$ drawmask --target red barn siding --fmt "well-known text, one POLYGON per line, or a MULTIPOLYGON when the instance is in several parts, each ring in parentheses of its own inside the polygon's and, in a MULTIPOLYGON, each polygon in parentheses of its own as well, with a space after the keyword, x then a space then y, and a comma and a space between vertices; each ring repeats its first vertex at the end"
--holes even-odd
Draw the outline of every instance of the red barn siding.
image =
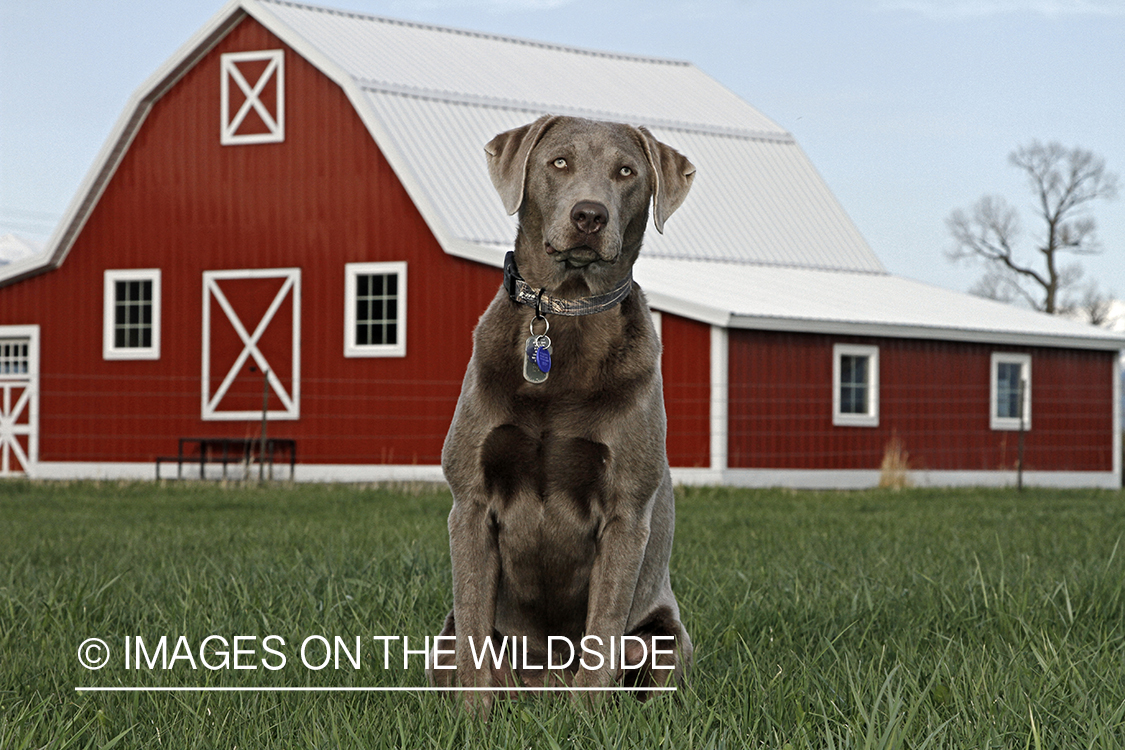
MULTIPOLYGON (((201 415, 203 272, 215 270, 300 268, 300 419, 272 421, 269 435, 297 439, 300 462, 352 464, 436 464, 471 350, 471 330, 500 285, 500 271, 445 254, 340 88, 249 17, 230 32, 153 105, 60 269, 0 289, 0 325, 40 325, 39 457, 41 461, 144 462, 175 452, 178 436, 257 436, 259 421, 203 421, 201 415), (220 54, 272 48, 285 50, 285 139, 282 143, 220 146, 220 54), (408 262, 407 357, 344 358, 344 264, 366 261, 408 262), (161 359, 152 361, 106 361, 102 359, 103 272, 131 268, 162 269, 161 359)), ((1017 434, 989 430, 989 346, 904 340, 880 340, 735 330, 729 333, 729 466, 733 468, 877 469, 891 436, 902 438, 914 469, 995 469, 1014 465, 1017 434), (837 341, 880 345, 881 421, 877 428, 833 427, 831 411, 832 344, 837 341)), ((1033 384, 1032 429, 1026 440, 1029 470, 1111 471, 1113 353, 1031 348, 1033 384)), ((707 466, 710 458, 710 326, 663 314, 664 376, 670 462, 677 467, 707 466)), ((284 382, 289 382, 290 307, 283 307, 260 346, 284 382)), ((261 379, 246 363, 226 408, 258 409, 261 379)), ((219 326, 211 350, 228 361, 240 351, 241 342, 219 326)), ((269 291, 260 289, 237 300, 240 316, 258 317, 269 291)), ((222 379, 224 369, 212 366, 211 378, 222 379)))
POLYGON ((245 19, 154 105, 61 268, 0 290, 0 324, 39 323, 41 330, 40 461, 144 461, 176 451, 176 437, 192 435, 252 436, 258 433, 258 422, 204 422, 200 415, 202 273, 206 270, 301 267, 301 420, 271 422, 270 436, 296 438, 301 462, 436 464, 471 348, 471 329, 500 284, 499 271, 445 255, 341 89, 252 19, 245 19), (408 261, 407 358, 343 358, 343 295, 345 262, 408 261), (220 146, 220 55, 228 51, 285 49, 286 123, 284 143, 220 146), (162 268, 162 357, 156 361, 103 361, 102 356, 102 281, 104 269, 162 268))
POLYGON ((663 312, 661 319, 661 335, 664 351, 662 366, 665 405, 668 419, 667 446, 670 464, 675 467, 704 467, 710 464, 710 329, 708 325, 663 312))
POLYGON ((990 429, 990 356, 993 351, 1023 352, 1032 355, 1032 428, 1026 435, 1025 467, 1030 470, 1112 471, 1113 353, 1033 347, 1026 348, 901 339, 878 339, 736 330, 730 332, 730 467, 740 468, 878 469, 891 437, 902 439, 914 469, 943 470, 994 470, 1014 468, 1017 456, 1018 433, 990 429), (832 347, 836 342, 879 346, 880 398, 878 427, 841 427, 832 425, 832 347))

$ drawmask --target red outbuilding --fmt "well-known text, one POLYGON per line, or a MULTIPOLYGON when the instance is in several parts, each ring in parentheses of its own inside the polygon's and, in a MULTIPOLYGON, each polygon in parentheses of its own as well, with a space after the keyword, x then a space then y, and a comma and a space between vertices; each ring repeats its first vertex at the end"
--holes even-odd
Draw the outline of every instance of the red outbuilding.
MULTIPOLYGON (((890 461, 918 484, 1002 484, 1014 481, 1018 463, 1029 483, 1118 487, 1121 483, 1119 334, 888 275, 789 134, 689 63, 560 47, 269 0, 235 0, 138 89, 44 253, 0 268, 0 474, 52 478, 153 478, 159 458, 187 454, 184 475, 199 476, 198 450, 230 458, 229 474, 241 476, 240 456, 265 440, 278 461, 295 454, 297 480, 440 479, 440 452, 471 349, 471 329, 501 283, 500 265, 516 231, 488 180, 482 147, 492 136, 548 112, 644 124, 699 167, 691 195, 660 235, 652 227, 635 274, 653 308, 662 339, 669 456, 679 481, 763 485, 852 487, 876 485, 890 461)), ((176 461, 160 465, 160 476, 176 476, 176 461)))

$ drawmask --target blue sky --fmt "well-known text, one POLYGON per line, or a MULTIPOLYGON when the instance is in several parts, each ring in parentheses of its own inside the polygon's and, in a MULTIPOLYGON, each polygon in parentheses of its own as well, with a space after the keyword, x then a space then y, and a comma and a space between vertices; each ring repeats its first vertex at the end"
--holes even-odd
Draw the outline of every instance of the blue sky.
MULTIPOLYGON (((884 264, 894 273, 961 290, 969 288, 980 270, 950 265, 942 254, 951 244, 944 220, 954 208, 967 207, 985 193, 1002 194, 1021 210, 1032 206, 1023 177, 1006 163, 1010 150, 1033 139, 1081 146, 1104 156, 1112 170, 1125 177, 1125 0, 602 0, 332 0, 317 4, 566 44, 690 60, 792 133, 884 264)), ((134 89, 222 6, 218 0, 115 0, 0 0, 0 231, 44 241, 74 195, 134 89)), ((1089 278, 1125 298, 1125 195, 1095 208, 1104 252, 1081 260, 1089 278)), ((1024 212, 1025 243, 1039 226, 1024 212)))

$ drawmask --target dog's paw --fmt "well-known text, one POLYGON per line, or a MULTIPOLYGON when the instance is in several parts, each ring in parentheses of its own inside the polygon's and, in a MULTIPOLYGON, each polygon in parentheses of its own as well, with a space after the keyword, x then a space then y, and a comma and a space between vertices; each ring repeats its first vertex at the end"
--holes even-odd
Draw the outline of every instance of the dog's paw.
POLYGON ((492 674, 487 670, 468 670, 462 671, 457 672, 456 686, 463 688, 479 688, 474 690, 460 690, 455 693, 457 701, 468 714, 483 719, 487 721, 494 699, 492 674))
POLYGON ((603 704, 607 695, 605 688, 613 687, 614 681, 614 676, 612 671, 608 669, 588 670, 583 668, 575 675, 573 686, 580 689, 571 692, 572 700, 577 704, 586 708, 597 708, 603 704))
POLYGON ((575 677, 573 684, 577 687, 586 689, 593 688, 604 688, 612 686, 614 679, 613 671, 607 668, 591 670, 583 668, 579 670, 575 677))
POLYGON ((491 691, 463 691, 459 693, 459 703, 468 715, 487 721, 489 717, 494 699, 494 696, 491 691))

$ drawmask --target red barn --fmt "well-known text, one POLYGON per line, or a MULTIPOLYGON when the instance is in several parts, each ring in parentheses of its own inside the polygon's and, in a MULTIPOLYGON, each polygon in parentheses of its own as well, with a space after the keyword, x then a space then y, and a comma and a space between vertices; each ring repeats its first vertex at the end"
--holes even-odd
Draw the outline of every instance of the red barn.
POLYGON ((264 423, 270 439, 293 442, 298 480, 437 479, 443 439, 470 353, 472 327, 500 284, 500 262, 515 232, 487 178, 481 147, 495 134, 551 111, 643 124, 691 158, 699 170, 692 194, 661 236, 651 229, 636 275, 657 315, 663 342, 670 459, 681 481, 794 486, 863 486, 877 483, 887 447, 901 446, 916 484, 1011 483, 1022 443, 1027 482, 1120 487, 1119 335, 888 275, 789 134, 689 63, 552 46, 268 0, 231 2, 137 91, 44 253, 0 270, 0 473, 46 477, 154 477, 156 458, 178 454, 180 438, 258 440, 264 423))

